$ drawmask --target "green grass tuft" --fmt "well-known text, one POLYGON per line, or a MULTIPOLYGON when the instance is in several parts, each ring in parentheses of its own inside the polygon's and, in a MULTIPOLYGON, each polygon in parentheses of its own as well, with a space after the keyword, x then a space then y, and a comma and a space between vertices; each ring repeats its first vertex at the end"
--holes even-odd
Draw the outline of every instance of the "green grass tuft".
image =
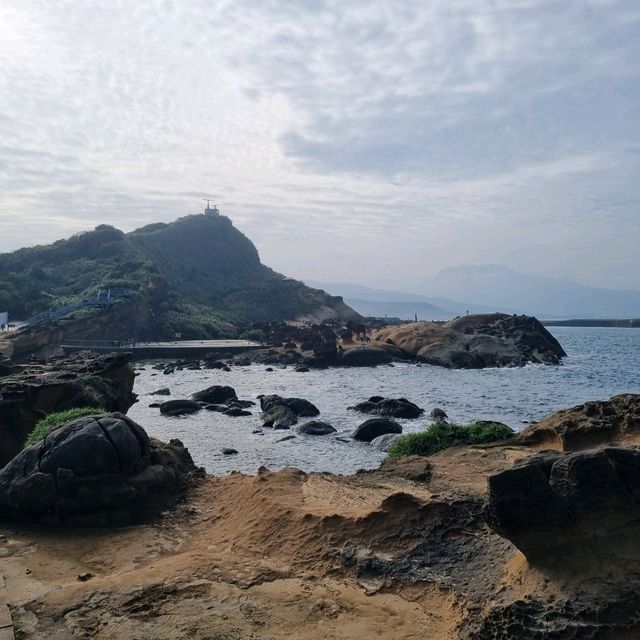
POLYGON ((426 456, 451 447, 463 445, 490 443, 506 439, 512 436, 514 432, 510 427, 499 423, 472 423, 468 425, 460 425, 444 422, 436 422, 428 427, 424 432, 406 435, 395 442, 388 452, 389 456, 421 455, 426 456))
POLYGON ((53 431, 63 426, 69 422, 83 416, 99 414, 105 412, 103 408, 87 407, 81 407, 53 413, 38 421, 33 429, 26 439, 25 446, 30 446, 35 444, 44 438, 53 431))

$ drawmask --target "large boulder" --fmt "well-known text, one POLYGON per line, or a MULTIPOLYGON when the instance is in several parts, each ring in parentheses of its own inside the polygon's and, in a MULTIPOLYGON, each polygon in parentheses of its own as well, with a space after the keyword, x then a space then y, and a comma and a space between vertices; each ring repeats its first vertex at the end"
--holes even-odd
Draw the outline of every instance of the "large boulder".
POLYGON ((558 452, 544 452, 520 462, 510 469, 489 477, 489 498, 486 510, 486 519, 491 528, 514 543, 533 564, 554 563, 559 556, 567 556, 574 550, 589 554, 605 553, 613 545, 620 545, 618 551, 640 535, 640 452, 636 450, 610 447, 565 454, 558 452))
POLYGON ((237 400, 236 392, 231 386, 213 385, 201 391, 192 394, 191 398, 196 401, 211 404, 223 404, 231 400, 237 400))
POLYGON ((183 489, 195 467, 188 453, 178 440, 168 444, 150 441, 145 431, 133 421, 119 412, 79 418, 54 431, 36 444, 25 449, 0 471, 0 516, 65 526, 95 527, 128 525, 143 521, 170 504, 183 489))
POLYGON ((169 400, 161 403, 159 407, 161 414, 169 416, 178 416, 190 414, 200 411, 202 407, 196 401, 185 399, 177 399, 173 400, 169 400))
POLYGON ((394 346, 402 350, 404 356, 434 365, 452 368, 475 368, 509 366, 520 366, 529 362, 549 364, 558 364, 566 354, 559 343, 536 318, 528 316, 497 314, 478 314, 460 317, 446 323, 426 322, 413 322, 385 328, 373 333, 373 343, 379 345, 394 346))
POLYGON ((416 418, 423 414, 425 410, 404 398, 395 399, 391 398, 383 398, 379 396, 372 396, 368 401, 357 404, 349 408, 363 413, 401 418, 416 418))
POLYGON ((267 412, 272 408, 278 405, 284 406, 290 409, 297 417, 314 417, 320 413, 317 407, 307 400, 293 397, 289 398, 282 397, 274 394, 275 395, 263 395, 259 397, 260 404, 262 411, 267 412))
POLYGON ((391 433, 402 434, 402 426, 395 421, 389 418, 380 418, 372 418, 365 421, 355 429, 351 436, 356 440, 370 442, 379 436, 391 433))
POLYGON ((98 410, 126 412, 138 398, 133 391, 135 373, 130 363, 131 355, 124 353, 102 354, 80 352, 69 356, 54 357, 42 363, 34 363, 20 367, 18 372, 0 379, 0 468, 21 451, 27 437, 39 419, 49 414, 74 408, 94 407, 98 410))
POLYGON ((354 347, 340 352, 338 363, 343 366, 366 367, 372 367, 382 364, 386 364, 392 361, 392 356, 386 349, 379 347, 354 347))
POLYGON ((296 429, 297 433, 301 434, 318 436, 336 433, 336 429, 328 423, 316 420, 308 421, 300 425, 296 429))

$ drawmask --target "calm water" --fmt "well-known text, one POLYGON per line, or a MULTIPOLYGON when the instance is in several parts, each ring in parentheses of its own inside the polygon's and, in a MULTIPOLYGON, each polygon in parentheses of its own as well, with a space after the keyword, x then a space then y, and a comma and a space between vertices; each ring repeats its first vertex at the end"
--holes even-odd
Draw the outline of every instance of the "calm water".
MULTIPOLYGON (((451 421, 465 422, 477 419, 492 419, 506 423, 517 430, 557 410, 589 400, 606 399, 617 393, 640 392, 640 329, 558 327, 551 329, 569 355, 561 366, 530 365, 514 369, 450 370, 426 365, 402 364, 372 368, 335 369, 297 373, 290 369, 277 369, 268 373, 262 365, 234 368, 230 373, 216 370, 182 371, 166 376, 145 364, 137 379, 135 391, 141 396, 128 414, 145 427, 150 434, 164 440, 180 438, 190 450, 195 462, 215 474, 224 474, 236 470, 254 473, 262 465, 275 469, 292 466, 308 471, 328 471, 344 474, 376 466, 384 455, 367 444, 341 441, 366 417, 346 408, 373 395, 408 398, 429 412, 435 406, 446 409, 451 421), (169 386, 173 398, 187 398, 190 394, 214 384, 234 386, 239 398, 254 400, 260 394, 275 394, 307 398, 321 410, 320 419, 330 422, 339 432, 332 436, 300 436, 282 443, 277 440, 296 432, 265 429, 261 435, 251 432, 260 427, 258 406, 252 416, 231 418, 218 413, 202 411, 195 415, 173 418, 161 416, 158 409, 149 408, 147 404, 164 398, 144 395, 162 386, 169 386), (223 446, 239 450, 239 455, 225 456, 219 452, 223 446)), ((400 421, 406 433, 424 429, 427 418, 400 421)))

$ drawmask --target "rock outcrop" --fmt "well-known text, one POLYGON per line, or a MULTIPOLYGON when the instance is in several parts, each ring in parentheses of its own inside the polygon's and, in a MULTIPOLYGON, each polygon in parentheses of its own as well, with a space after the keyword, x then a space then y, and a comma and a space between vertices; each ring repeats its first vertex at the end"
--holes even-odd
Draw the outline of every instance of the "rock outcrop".
POLYGON ((372 418, 365 421, 356 428, 352 434, 353 439, 365 442, 370 442, 382 435, 389 434, 402 434, 402 426, 395 421, 389 418, 384 418, 372 418))
POLYGON ((640 394, 621 394, 604 401, 592 401, 566 409, 561 410, 542 420, 529 426, 518 435, 519 442, 525 445, 539 445, 563 451, 571 451, 590 448, 598 445, 615 443, 620 441, 635 442, 640 439, 640 394))
POLYGON ((325 422, 316 420, 308 421, 300 425, 296 429, 297 433, 307 435, 319 436, 324 435, 328 435, 336 432, 336 429, 331 425, 325 422))
POLYGON ((497 313, 465 316, 445 323, 427 322, 414 322, 386 328, 374 332, 372 340, 375 345, 390 345, 399 348, 405 356, 430 364, 452 368, 474 368, 512 366, 519 366, 530 363, 558 364, 566 354, 559 343, 536 318, 528 316, 511 316, 497 313))
POLYGON ((317 407, 307 400, 299 398, 286 398, 273 394, 275 395, 258 396, 260 403, 261 409, 266 412, 279 405, 289 408, 293 413, 299 417, 314 417, 320 413, 317 407))
POLYGON ((57 357, 38 363, 22 366, 19 372, 0 379, 0 465, 4 465, 21 450, 28 435, 33 429, 38 420, 52 413, 78 407, 95 407, 99 409, 125 413, 138 397, 132 392, 135 376, 128 354, 108 354, 102 355, 82 352, 65 357, 57 357))
POLYGON ((141 427, 120 412, 79 418, 54 431, 38 443, 23 450, 0 472, 0 517, 73 527, 125 526, 143 521, 167 506, 183 489, 195 467, 187 451, 179 441, 153 444, 141 427))
POLYGON ((355 405, 349 408, 360 412, 374 415, 389 416, 396 418, 404 418, 411 419, 420 417, 424 412, 424 410, 408 400, 404 398, 392 399, 394 398, 385 398, 378 396, 372 396, 366 401, 355 405))
MULTIPOLYGON (((489 477, 489 496, 486 512, 487 522, 496 532, 512 541, 523 553, 532 564, 557 564, 560 558, 567 559, 576 554, 610 554, 616 550, 624 555, 630 541, 637 540, 640 533, 640 452, 630 449, 609 447, 566 454, 555 452, 544 452, 516 464, 513 468, 489 477)), ((640 551, 636 547, 635 560, 640 559, 640 551)))

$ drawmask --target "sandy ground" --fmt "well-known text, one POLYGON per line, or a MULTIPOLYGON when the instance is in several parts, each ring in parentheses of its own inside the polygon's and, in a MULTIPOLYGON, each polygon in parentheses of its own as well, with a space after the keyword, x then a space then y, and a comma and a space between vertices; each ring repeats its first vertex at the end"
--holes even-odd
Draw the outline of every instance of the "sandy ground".
POLYGON ((190 493, 187 499, 152 525, 105 531, 50 531, 11 526, 0 529, 0 570, 4 575, 18 638, 174 639, 182 638, 226 640, 247 639, 370 640, 377 637, 392 640, 457 638, 459 624, 497 594, 522 597, 526 591, 551 589, 542 577, 529 570, 522 555, 500 538, 489 556, 484 550, 488 533, 475 516, 465 517, 485 491, 487 473, 511 466, 514 460, 531 452, 519 448, 457 449, 432 457, 430 482, 410 480, 430 466, 424 459, 407 459, 400 465, 348 477, 304 473, 289 468, 274 474, 264 469, 254 476, 205 477, 190 493), (442 563, 425 557, 424 542, 431 536, 442 563), (92 574, 86 581, 77 580, 81 574, 92 574), (451 571, 452 560, 463 560, 451 571), (386 562, 384 571, 375 568, 386 562))

